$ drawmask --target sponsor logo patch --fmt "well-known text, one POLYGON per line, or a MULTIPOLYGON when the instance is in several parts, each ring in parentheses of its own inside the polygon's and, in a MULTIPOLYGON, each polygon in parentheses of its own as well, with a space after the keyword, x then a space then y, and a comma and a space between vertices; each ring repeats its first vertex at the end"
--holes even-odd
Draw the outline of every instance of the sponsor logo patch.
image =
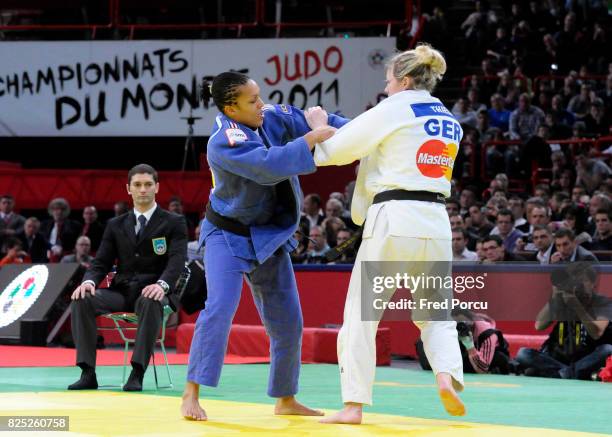
POLYGON ((227 138, 228 138, 229 144, 230 146, 234 146, 238 143, 241 143, 247 140, 247 135, 241 129, 237 128, 229 128, 231 129, 226 129, 225 133, 227 138))
POLYGON ((439 178, 444 176, 447 180, 451 180, 453 166, 457 153, 458 149, 457 145, 453 143, 447 144, 439 140, 429 140, 420 146, 416 155, 416 161, 417 167, 423 176, 433 178, 439 178))

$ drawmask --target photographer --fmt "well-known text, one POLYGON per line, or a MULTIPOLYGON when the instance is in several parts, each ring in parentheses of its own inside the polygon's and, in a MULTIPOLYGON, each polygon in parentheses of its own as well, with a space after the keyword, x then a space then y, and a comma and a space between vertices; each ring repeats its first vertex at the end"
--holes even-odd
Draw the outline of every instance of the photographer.
POLYGON ((612 327, 609 322, 612 315, 612 300, 595 292, 597 274, 591 265, 585 262, 572 264, 562 269, 555 270, 551 275, 553 292, 549 301, 538 314, 535 328, 542 331, 556 321, 552 331, 540 350, 521 348, 518 353, 516 359, 526 375, 570 379, 590 379, 593 373, 603 367, 608 356, 612 355, 612 327))
MULTIPOLYGON (((508 374, 509 355, 508 344, 500 331, 496 329, 495 321, 485 314, 456 309, 452 314, 457 323, 458 336, 463 360, 463 371, 469 373, 479 373, 508 374)), ((420 364, 424 370, 431 370, 423 349, 423 344, 419 338, 416 345, 420 364)))

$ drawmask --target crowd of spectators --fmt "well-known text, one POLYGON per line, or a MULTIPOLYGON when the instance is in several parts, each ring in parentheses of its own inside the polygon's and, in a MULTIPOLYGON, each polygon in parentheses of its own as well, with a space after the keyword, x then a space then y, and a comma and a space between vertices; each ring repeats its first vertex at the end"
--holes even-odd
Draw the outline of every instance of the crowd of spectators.
MULTIPOLYGON (((31 216, 27 218, 18 213, 15 197, 10 194, 2 194, 0 198, 0 265, 23 263, 39 263, 76 262, 86 268, 90 265, 101 242, 107 222, 99 219, 97 207, 90 205, 82 209, 81 219, 75 219, 68 200, 61 198, 52 199, 48 205, 46 217, 31 216)), ((190 240, 189 259, 201 258, 202 251, 197 244, 199 229, 187 215, 186 218, 190 240)), ((181 199, 175 196, 170 198, 166 209, 177 214, 184 215, 181 199)), ((124 201, 119 201, 114 204, 112 216, 119 216, 131 210, 129 204, 124 201)))
POLYGON ((528 178, 535 163, 539 167, 550 167, 550 152, 559 149, 553 140, 565 140, 571 138, 595 138, 611 135, 612 115, 612 58, 608 48, 611 29, 607 5, 599 1, 588 2, 549 0, 544 2, 526 1, 501 2, 508 9, 494 11, 486 1, 475 1, 475 11, 460 25, 465 34, 465 49, 468 61, 474 66, 479 65, 480 72, 464 79, 464 94, 453 104, 452 111, 464 128, 463 146, 455 168, 457 176, 475 175, 474 162, 480 169, 481 150, 483 144, 492 141, 512 141, 513 144, 488 145, 484 154, 486 176, 491 177, 502 172, 513 178, 528 178))

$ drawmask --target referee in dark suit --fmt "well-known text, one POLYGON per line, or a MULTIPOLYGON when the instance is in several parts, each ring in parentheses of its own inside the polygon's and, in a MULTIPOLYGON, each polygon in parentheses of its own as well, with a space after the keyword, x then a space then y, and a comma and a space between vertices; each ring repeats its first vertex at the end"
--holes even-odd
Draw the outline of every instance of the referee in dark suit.
POLYGON ((169 212, 156 205, 155 196, 159 189, 157 171, 147 164, 140 164, 129 170, 127 189, 134 202, 134 209, 109 221, 95 259, 85 275, 82 284, 72 293, 72 329, 77 351, 77 364, 82 370, 81 378, 67 388, 71 390, 96 389, 98 385, 95 370, 97 329, 95 319, 97 315, 121 311, 136 311, 139 321, 134 350, 131 361, 132 370, 123 391, 141 391, 143 377, 150 359, 162 323, 163 305, 168 302, 168 295, 183 270, 187 251, 187 230, 184 217, 169 212), (95 289, 111 270, 115 260, 117 269, 109 289, 95 289))

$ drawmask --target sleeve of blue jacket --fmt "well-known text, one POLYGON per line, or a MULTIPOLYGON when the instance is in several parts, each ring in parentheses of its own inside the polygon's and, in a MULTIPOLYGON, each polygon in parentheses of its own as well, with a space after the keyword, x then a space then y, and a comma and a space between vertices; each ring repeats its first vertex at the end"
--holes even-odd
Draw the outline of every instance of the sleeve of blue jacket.
MULTIPOLYGON (((289 135, 294 138, 302 136, 312 130, 308 125, 303 111, 295 107, 287 105, 275 105, 266 111, 266 117, 272 117, 279 122, 271 123, 273 131, 276 126, 281 127, 286 130, 289 135)), ((334 114, 328 114, 328 124, 338 129, 350 121, 350 120, 334 114)))
POLYGON ((227 171, 238 175, 263 185, 274 185, 294 175, 307 174, 314 172, 316 168, 311 152, 306 141, 301 137, 280 147, 276 146, 268 148, 262 143, 257 141, 244 141, 231 146, 224 142, 215 142, 209 145, 208 158, 213 166, 217 166, 227 171))

